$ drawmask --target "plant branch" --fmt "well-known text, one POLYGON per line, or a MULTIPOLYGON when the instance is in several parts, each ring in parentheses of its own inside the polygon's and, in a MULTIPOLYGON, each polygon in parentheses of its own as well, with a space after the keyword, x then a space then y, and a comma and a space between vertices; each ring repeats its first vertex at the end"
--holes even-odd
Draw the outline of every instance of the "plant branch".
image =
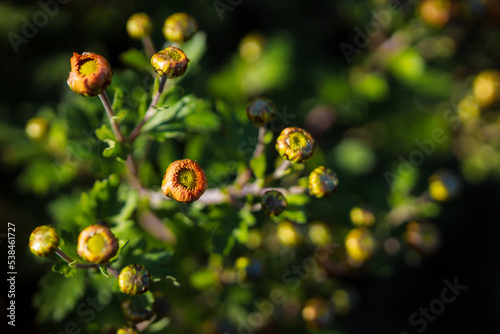
POLYGON ((285 175, 285 171, 291 166, 291 162, 288 160, 284 160, 281 164, 274 172, 269 178, 270 179, 266 180, 266 184, 268 184, 272 181, 278 179, 279 179, 285 175))
POLYGON ((105 109, 112 128, 112 130, 114 134, 119 142, 124 142, 125 140, 124 136, 122 134, 119 129, 115 119, 114 118, 114 113, 110 101, 106 92, 105 91, 98 95, 105 109))
POLYGON ((158 89, 154 95, 151 103, 143 118, 136 126, 132 131, 126 140, 131 143, 140 135, 143 125, 153 116, 156 111, 156 106, 163 92, 166 82, 167 78, 160 76, 158 89))
MULTIPOLYGON (((54 252, 60 257, 71 266, 75 268, 84 269, 88 269, 92 268, 96 269, 100 269, 100 267, 98 264, 88 263, 75 263, 75 260, 72 259, 59 248, 54 252)), ((116 277, 118 277, 119 273, 116 269, 110 267, 106 267, 109 272, 116 277)))

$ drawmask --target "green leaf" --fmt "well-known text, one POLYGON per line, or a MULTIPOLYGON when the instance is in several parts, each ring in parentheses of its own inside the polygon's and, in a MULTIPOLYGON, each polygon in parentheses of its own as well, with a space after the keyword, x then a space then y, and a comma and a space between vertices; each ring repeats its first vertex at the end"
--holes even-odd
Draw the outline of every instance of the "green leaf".
POLYGON ((53 272, 48 272, 42 277, 38 283, 39 287, 33 298, 33 304, 37 309, 37 313, 36 317, 39 322, 50 322, 58 323, 65 318, 68 313, 74 310, 79 300, 83 297, 86 285, 85 278, 86 271, 82 270, 77 270, 74 277, 70 278, 66 278, 53 272))
POLYGON ((112 105, 112 109, 114 110, 118 110, 122 108, 123 96, 124 94, 122 89, 118 87, 115 87, 115 92, 112 105))
POLYGON ((264 179, 265 174, 267 165, 266 164, 266 158, 264 154, 261 154, 260 156, 253 158, 250 162, 250 167, 256 177, 256 178, 261 180, 264 179))
POLYGON ((81 195, 80 203, 81 213, 77 219, 85 226, 92 222, 99 220, 103 220, 117 224, 122 222, 129 218, 132 214, 137 205, 138 197, 129 187, 123 186, 120 192, 121 181, 117 174, 112 174, 106 179, 96 181, 92 189, 87 193, 81 195))
POLYGON ((66 278, 71 278, 75 276, 78 269, 69 266, 68 263, 64 262, 58 262, 52 266, 52 271, 58 273, 62 275, 66 278))
POLYGON ((268 144, 273 140, 274 136, 273 132, 271 131, 266 131, 266 133, 265 133, 263 142, 267 145, 268 144))
POLYGON ((102 124, 102 126, 98 129, 96 129, 96 136, 102 141, 104 141, 108 139, 112 139, 114 140, 115 138, 113 133, 106 124, 102 124))
POLYGON ((115 137, 113 133, 105 123, 100 128, 96 130, 96 136, 102 141, 106 143, 108 147, 104 149, 102 153, 104 157, 109 158, 116 157, 118 161, 124 162, 126 159, 126 157, 131 151, 130 145, 127 143, 123 143, 117 142, 115 137))
POLYGON ((287 219, 291 221, 299 224, 303 224, 307 222, 307 219, 304 211, 298 210, 293 210, 286 208, 280 215, 274 218, 278 221, 282 221, 283 219, 287 219))
POLYGON ((151 65, 144 52, 134 48, 132 48, 120 54, 120 60, 125 64, 129 66, 145 72, 151 72, 151 65))
POLYGON ((290 205, 297 206, 302 206, 306 204, 310 201, 311 197, 305 194, 288 194, 284 196, 286 197, 287 205, 292 206, 290 205))
POLYGON ((217 276, 215 272, 209 269, 204 269, 194 272, 190 277, 190 283, 192 287, 198 290, 205 290, 210 288, 216 284, 218 279, 217 280, 217 276))

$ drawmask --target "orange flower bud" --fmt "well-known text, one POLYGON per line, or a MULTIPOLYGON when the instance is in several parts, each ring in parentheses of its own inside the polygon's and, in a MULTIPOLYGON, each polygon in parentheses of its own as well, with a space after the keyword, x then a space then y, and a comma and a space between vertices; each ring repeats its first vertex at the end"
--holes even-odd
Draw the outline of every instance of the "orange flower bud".
POLYGON ((85 260, 92 263, 101 264, 109 262, 117 253, 119 248, 117 239, 108 227, 97 224, 86 227, 79 235, 78 240, 77 252, 80 257, 85 260))
POLYGON ((97 54, 89 52, 84 52, 83 54, 73 53, 73 57, 71 57, 71 71, 67 80, 67 84, 76 94, 88 97, 96 96, 102 93, 110 84, 112 80, 112 76, 113 72, 107 60, 103 57, 97 54))
POLYGON ((185 159, 183 160, 178 160, 170 164, 163 179, 161 188, 166 196, 182 203, 190 203, 199 199, 205 191, 207 187, 207 181, 205 173, 197 162, 189 159, 185 159))

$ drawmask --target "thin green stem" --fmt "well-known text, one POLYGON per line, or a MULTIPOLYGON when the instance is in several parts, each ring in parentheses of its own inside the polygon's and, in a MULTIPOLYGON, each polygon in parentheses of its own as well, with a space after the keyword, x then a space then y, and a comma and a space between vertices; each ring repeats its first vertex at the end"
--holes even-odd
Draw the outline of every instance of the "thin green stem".
POLYGON ((65 261, 69 264, 73 263, 74 261, 66 254, 60 249, 59 248, 54 252, 59 256, 65 261))
MULTIPOLYGON (((96 269, 100 269, 100 267, 98 264, 88 263, 75 263, 75 260, 72 259, 59 248, 54 252, 70 265, 75 268, 84 269, 88 269, 92 268, 96 269)), ((106 267, 108 271, 109 272, 116 277, 118 277, 119 273, 116 269, 110 267, 106 267)))
POLYGON ((112 128, 112 130, 114 134, 119 142, 124 142, 125 140, 124 136, 122 134, 119 129, 115 119, 114 118, 114 114, 111 103, 105 91, 98 95, 105 109, 112 128))
POLYGON ((285 171, 291 166, 291 162, 288 160, 284 160, 281 164, 274 172, 269 179, 270 180, 266 180, 266 184, 270 183, 272 181, 280 178, 284 176, 285 175, 285 171))
POLYGON ((158 89, 154 95, 151 103, 143 118, 136 126, 132 131, 126 140, 131 143, 140 135, 142 127, 156 112, 156 106, 163 92, 167 79, 167 78, 160 76, 158 89))
POLYGON ((155 48, 150 36, 146 36, 142 38, 141 41, 148 57, 150 58, 156 53, 155 48))

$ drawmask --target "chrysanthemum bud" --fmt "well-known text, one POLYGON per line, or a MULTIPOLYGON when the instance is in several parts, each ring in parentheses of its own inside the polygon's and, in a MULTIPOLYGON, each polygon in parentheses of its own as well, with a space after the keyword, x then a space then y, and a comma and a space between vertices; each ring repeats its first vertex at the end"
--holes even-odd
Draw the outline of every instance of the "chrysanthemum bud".
POLYGON ((76 94, 88 97, 96 96, 104 91, 110 84, 112 80, 112 76, 113 72, 107 60, 103 57, 97 54, 89 52, 84 52, 83 54, 73 53, 73 57, 71 59, 71 71, 67 80, 67 84, 76 94))
POLYGON ((485 70, 478 74, 473 83, 473 87, 474 95, 477 99, 481 107, 487 107, 495 104, 500 101, 500 71, 490 70, 485 70))
POLYGON ((116 334, 138 334, 137 330, 133 329, 135 328, 127 327, 123 327, 117 330, 116 334))
POLYGON ((346 237, 345 242, 346 251, 350 259, 354 260, 355 263, 361 263, 368 259, 373 253, 376 247, 376 240, 372 233, 368 229, 362 228, 355 228, 350 231, 346 237))
POLYGON ((171 42, 180 43, 188 41, 196 32, 198 29, 198 25, 196 20, 192 17, 186 13, 176 13, 171 15, 165 20, 163 28, 163 33, 166 39, 171 42))
POLYGON ((461 188, 461 183, 459 178, 455 174, 450 171, 443 170, 436 173, 431 176, 428 181, 429 183, 429 193, 432 198, 437 201, 443 202, 448 200, 456 196, 460 192, 461 188))
POLYGON ((131 16, 127 21, 126 26, 127 32, 131 38, 136 39, 140 39, 147 36, 151 35, 153 27, 152 21, 148 15, 144 13, 136 13, 131 16))
POLYGON ((27 122, 25 130, 27 134, 31 139, 38 140, 42 138, 45 134, 48 127, 48 123, 45 119, 37 117, 33 117, 35 118, 32 118, 27 122))
POLYGON ((178 160, 170 164, 166 171, 161 187, 164 194, 168 197, 182 203, 190 203, 199 199, 205 191, 207 187, 207 181, 205 173, 197 162, 189 159, 185 159, 181 160, 178 160))
POLYGON ((375 220, 374 214, 370 211, 366 209, 359 207, 353 207, 350 212, 350 218, 353 224, 357 226, 370 226, 374 224, 375 220))
POLYGON ((262 208, 264 212, 268 215, 272 216, 274 215, 278 215, 283 212, 287 205, 286 199, 282 193, 276 190, 269 190, 264 193, 261 199, 262 208))
POLYGON ((180 48, 170 46, 165 49, 153 55, 151 59, 151 63, 154 69, 160 76, 168 78, 176 78, 182 76, 186 71, 188 67, 189 60, 184 52, 180 48))
POLYGON ((48 225, 44 225, 38 227, 34 229, 30 236, 29 241, 29 247, 32 253, 37 256, 42 257, 46 257, 54 253, 57 249, 60 241, 59 236, 56 230, 52 227, 48 225))
POLYGON ((282 157, 287 160, 298 163, 304 162, 312 156, 315 146, 315 141, 309 133, 302 129, 295 127, 288 127, 283 130, 279 136, 276 143, 276 149, 280 155, 282 157))
POLYGON ((301 240, 301 233, 295 228, 294 224, 289 221, 282 221, 277 227, 276 233, 279 241, 284 245, 289 246, 294 246, 298 244, 301 240))
POLYGON ((335 192, 338 186, 339 181, 337 176, 335 172, 328 168, 321 166, 314 169, 310 174, 308 180, 308 184, 310 195, 319 198, 326 197, 335 192))
POLYGON ((270 99, 263 97, 258 97, 250 101, 246 108, 246 112, 249 119, 254 125, 260 127, 265 125, 271 121, 274 117, 276 113, 276 107, 274 103, 270 99))
POLYGON ((133 304, 129 298, 121 303, 122 310, 125 317, 125 318, 133 323, 137 323, 150 319, 155 314, 150 309, 139 307, 133 304))
POLYGON ((119 248, 117 239, 108 227, 102 225, 96 224, 87 227, 79 234, 78 241, 77 252, 80 257, 85 260, 92 263, 101 264, 109 262, 117 253, 119 248))
POLYGON ((123 293, 134 296, 135 295, 143 294, 149 290, 151 282, 151 278, 149 273, 145 267, 139 264, 131 264, 124 268, 123 268, 118 277, 118 281, 120 289, 123 293))

